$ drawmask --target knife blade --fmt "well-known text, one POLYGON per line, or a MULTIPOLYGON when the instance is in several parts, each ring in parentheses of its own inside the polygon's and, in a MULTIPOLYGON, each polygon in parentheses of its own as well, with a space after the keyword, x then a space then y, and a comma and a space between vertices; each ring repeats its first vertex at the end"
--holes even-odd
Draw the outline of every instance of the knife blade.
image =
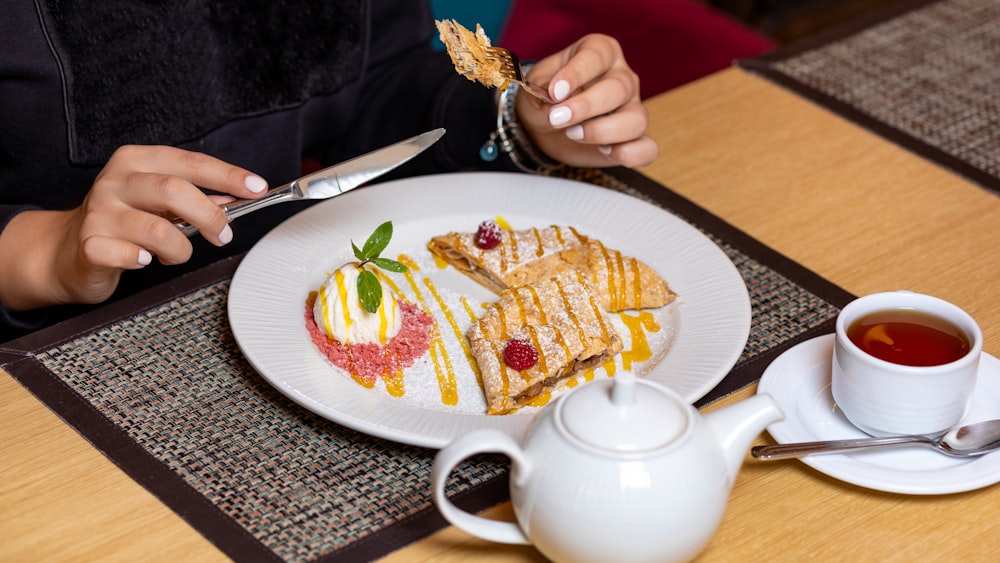
MULTIPOLYGON (((229 221, 263 208, 279 203, 290 201, 327 199, 339 195, 364 184, 392 170, 410 160, 438 141, 445 134, 445 129, 438 128, 309 174, 284 185, 270 190, 262 198, 233 201, 222 206, 229 221)), ((178 219, 172 223, 188 237, 197 233, 198 229, 183 219, 178 219)))

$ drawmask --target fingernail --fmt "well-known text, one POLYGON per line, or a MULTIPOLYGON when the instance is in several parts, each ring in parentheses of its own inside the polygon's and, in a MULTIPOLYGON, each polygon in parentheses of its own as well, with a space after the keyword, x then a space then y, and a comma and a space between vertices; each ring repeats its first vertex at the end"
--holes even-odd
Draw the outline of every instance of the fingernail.
POLYGON ((553 108, 549 114, 549 121, 552 126, 559 126, 569 122, 572 117, 571 110, 565 106, 558 106, 553 108))
POLYGON ((584 137, 584 131, 582 125, 577 124, 566 129, 566 136, 570 139, 576 141, 581 141, 584 137))
POLYGON ((152 256, 150 252, 144 249, 139 249, 138 258, 138 264, 143 266, 149 265, 152 261, 152 256))
POLYGON ((600 152, 606 156, 610 156, 612 152, 612 147, 607 145, 602 145, 598 146, 599 153, 600 152))
POLYGON ((265 190, 267 186, 266 181, 258 176, 252 175, 246 177, 245 182, 245 187, 249 190, 254 193, 259 193, 265 190))
POLYGON ((230 226, 227 224, 218 236, 219 241, 224 245, 232 241, 233 237, 233 232, 230 226))
POLYGON ((564 99, 568 95, 570 91, 570 84, 565 80, 559 80, 554 84, 553 89, 555 100, 560 101, 564 99))

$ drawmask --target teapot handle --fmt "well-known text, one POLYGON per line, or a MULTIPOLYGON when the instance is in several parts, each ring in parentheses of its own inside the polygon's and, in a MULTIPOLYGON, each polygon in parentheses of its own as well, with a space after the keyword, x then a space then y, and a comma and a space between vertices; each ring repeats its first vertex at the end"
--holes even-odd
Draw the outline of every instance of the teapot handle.
POLYGON ((529 541, 517 524, 483 518, 464 511, 453 504, 446 496, 445 489, 448 477, 457 465, 467 458, 479 453, 500 453, 509 456, 513 466, 518 466, 518 474, 524 476, 529 466, 522 450, 516 441, 507 434, 494 430, 478 430, 465 435, 454 441, 438 452, 434 459, 431 477, 435 502, 444 517, 453 525, 471 534, 487 540, 510 544, 529 544, 529 541))

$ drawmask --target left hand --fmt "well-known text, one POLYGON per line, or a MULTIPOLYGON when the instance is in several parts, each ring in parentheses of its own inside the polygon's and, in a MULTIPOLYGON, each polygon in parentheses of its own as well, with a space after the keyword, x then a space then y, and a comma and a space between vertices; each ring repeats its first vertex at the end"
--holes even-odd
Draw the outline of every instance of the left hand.
POLYGON ((640 101, 638 77, 626 62, 619 43, 611 36, 591 33, 567 48, 536 63, 526 77, 532 84, 545 85, 555 104, 547 104, 528 94, 518 93, 515 107, 521 124, 535 145, 553 159, 575 166, 588 167, 604 167, 621 165, 631 167, 648 165, 657 157, 659 149, 655 141, 645 134, 649 120, 648 112, 640 101))

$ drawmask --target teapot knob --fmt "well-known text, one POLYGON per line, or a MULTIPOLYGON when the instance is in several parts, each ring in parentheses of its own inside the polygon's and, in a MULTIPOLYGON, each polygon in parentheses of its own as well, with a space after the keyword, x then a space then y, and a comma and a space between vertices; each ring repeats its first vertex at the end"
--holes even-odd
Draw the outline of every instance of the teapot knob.
POLYGON ((578 387, 555 403, 554 414, 562 429, 579 441, 609 452, 622 453, 650 452, 664 447, 681 437, 690 426, 694 410, 675 393, 655 383, 641 380, 634 372, 623 370, 609 380, 597 381, 578 387))
POLYGON ((636 377, 634 373, 630 371, 625 371, 618 374, 613 381, 611 393, 611 400, 614 405, 622 407, 634 405, 636 401, 636 377))

